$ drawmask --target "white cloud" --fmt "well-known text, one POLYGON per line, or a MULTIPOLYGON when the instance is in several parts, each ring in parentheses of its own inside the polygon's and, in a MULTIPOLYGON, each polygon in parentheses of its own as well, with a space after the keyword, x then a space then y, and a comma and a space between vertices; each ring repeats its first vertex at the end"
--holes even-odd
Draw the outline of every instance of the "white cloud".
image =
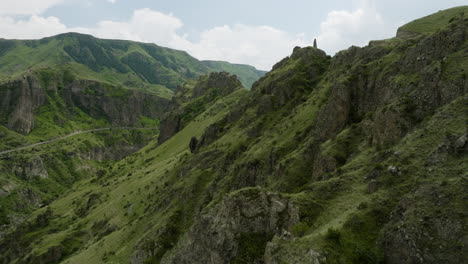
POLYGON ((274 28, 266 26, 250 26, 239 24, 232 26, 220 26, 201 32, 198 41, 192 42, 188 40, 186 35, 182 35, 178 32, 183 26, 183 21, 171 14, 166 14, 146 8, 135 10, 128 21, 119 22, 115 21, 102 21, 93 27, 82 27, 70 28, 63 24, 55 17, 42 17, 34 15, 27 20, 16 20, 11 17, 0 17, 0 37, 7 38, 38 38, 71 31, 89 34, 102 38, 122 39, 155 43, 159 45, 183 50, 200 59, 223 60, 235 63, 244 63, 253 65, 261 69, 270 69, 273 64, 289 54, 294 46, 304 46, 308 44, 302 35, 294 36, 274 28))
MULTIPOLYGON (((38 38, 71 31, 89 34, 102 38, 122 39, 155 43, 162 46, 184 50, 199 59, 223 60, 235 63, 243 63, 253 65, 260 69, 270 69, 272 65, 284 57, 289 55, 295 46, 306 46, 312 44, 312 38, 303 34, 295 35, 267 26, 252 26, 240 24, 219 26, 203 31, 196 36, 197 41, 190 41, 187 36, 179 32, 184 26, 183 21, 172 14, 167 14, 146 8, 135 10, 128 21, 102 21, 91 27, 81 27, 71 28, 61 23, 57 17, 44 17, 34 14, 27 19, 20 20, 14 16, 0 15, 0 38, 38 38)), ((369 1, 361 1, 360 7, 353 11, 333 11, 329 13, 326 19, 320 26, 320 33, 317 38, 319 47, 331 54, 354 45, 365 45, 370 39, 377 39, 390 36, 387 24, 369 1)), ((43 10, 47 8, 46 1, 51 5, 62 0, 44 0, 41 7, 33 10, 43 10)), ((20 2, 26 0, 15 0, 20 2)))
POLYGON ((306 46, 307 42, 302 35, 295 36, 283 31, 267 26, 251 26, 239 24, 232 26, 225 25, 221 27, 216 27, 201 33, 199 42, 191 43, 186 47, 183 47, 195 56, 202 59, 219 60, 225 60, 234 63, 247 63, 255 66, 261 69, 270 69, 272 65, 284 57, 290 54, 294 46, 306 46))
POLYGON ((69 31, 73 31, 90 34, 102 38, 124 39, 145 42, 152 42, 164 46, 174 47, 180 45, 186 41, 184 36, 180 36, 177 32, 183 25, 181 20, 171 14, 166 14, 146 8, 135 10, 130 20, 122 22, 110 21, 100 21, 95 27, 89 28, 69 28, 69 31))
POLYGON ((60 3, 64 2, 64 0, 0 0, 0 15, 35 15, 40 14, 49 8, 60 3))
POLYGON ((317 39, 319 47, 323 49, 328 53, 333 54, 340 50, 345 49, 352 45, 357 45, 362 46, 367 44, 370 40, 381 39, 390 37, 394 34, 392 26, 385 22, 382 16, 378 12, 371 1, 361 1, 361 7, 353 11, 333 11, 329 12, 325 21, 320 24, 320 33, 317 39))
POLYGON ((59 19, 55 17, 43 17, 35 15, 31 15, 28 20, 15 20, 14 18, 6 16, 0 16, 0 37, 5 38, 14 38, 29 39, 45 37, 55 35, 61 33, 66 32, 67 29, 65 25, 61 23, 59 19))
POLYGON ((109 2, 113 4, 117 3, 116 2, 116 0, 106 0, 109 2))

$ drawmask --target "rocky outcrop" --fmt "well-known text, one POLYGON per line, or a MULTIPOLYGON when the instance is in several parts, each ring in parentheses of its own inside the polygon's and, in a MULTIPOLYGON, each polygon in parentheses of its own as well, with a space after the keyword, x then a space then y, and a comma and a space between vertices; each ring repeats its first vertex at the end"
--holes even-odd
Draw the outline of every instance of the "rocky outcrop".
POLYGON ((23 134, 28 134, 34 127, 34 112, 47 101, 47 93, 41 88, 40 83, 36 77, 32 76, 24 76, 17 80, 0 85, 0 112, 1 122, 9 128, 23 134))
POLYGON ((34 178, 39 178, 44 179, 48 177, 49 176, 46 168, 43 161, 40 157, 37 157, 30 160, 22 163, 17 165, 18 166, 13 167, 13 171, 16 176, 24 180, 30 181, 34 178))
POLYGON ((282 250, 281 244, 282 238, 276 237, 270 242, 268 242, 265 252, 264 261, 265 264, 280 264, 284 263, 293 264, 317 264, 326 263, 326 258, 319 253, 311 249, 300 247, 292 249, 282 250))
POLYGON ((172 113, 168 115, 161 121, 160 126, 160 132, 158 138, 158 143, 161 144, 166 141, 178 132, 181 128, 181 123, 180 116, 177 114, 172 114, 172 113))
POLYGON ((220 97, 225 96, 243 87, 236 75, 232 75, 226 72, 215 72, 210 74, 206 77, 201 77, 194 87, 193 90, 193 98, 197 98, 203 96, 220 97))
POLYGON ((18 210, 18 211, 27 209, 28 208, 32 208, 37 207, 41 204, 42 200, 40 196, 33 190, 30 188, 26 188, 18 190, 17 191, 18 198, 15 202, 15 205, 18 210))
POLYGON ((281 236, 288 236, 291 229, 299 220, 299 211, 288 199, 277 194, 266 192, 255 188, 251 188, 238 191, 226 197, 218 204, 204 210, 188 233, 176 247, 175 255, 168 254, 160 263, 204 263, 208 264, 227 263, 263 263, 263 256, 267 242, 272 239, 274 235, 281 236))
POLYGON ((451 156, 463 155, 468 153, 468 134, 463 134, 465 135, 457 136, 451 135, 446 137, 442 143, 437 146, 437 148, 432 151, 427 158, 426 165, 433 166, 445 161, 451 156))
POLYGON ((285 69, 282 71, 269 73, 252 87, 252 91, 258 96, 250 103, 258 106, 257 110, 259 114, 265 113, 283 106, 288 103, 296 102, 303 95, 305 91, 311 90, 314 85, 319 81, 327 68, 330 61, 330 57, 326 55, 324 51, 310 47, 302 48, 296 47, 291 56, 284 59, 275 65, 272 69, 285 69))
POLYGON ((92 117, 97 118, 104 118, 110 121, 113 125, 120 126, 131 126, 137 124, 141 116, 145 116, 153 118, 158 118, 162 117, 168 108, 170 101, 156 95, 136 90, 132 90, 121 87, 110 87, 99 82, 82 80, 73 82, 64 92, 63 97, 68 107, 77 106, 92 117))
POLYGON ((161 144, 166 141, 182 129, 195 117, 209 107, 209 103, 213 102, 219 98, 226 96, 237 90, 242 89, 242 85, 236 75, 232 75, 226 72, 215 72, 205 76, 200 77, 195 83, 193 87, 188 85, 179 86, 176 91, 176 95, 173 99, 170 107, 171 111, 165 117, 161 122, 160 127, 160 133, 158 139, 158 143, 161 144))
MULTIPOLYGON (((34 75, 30 75, 21 78, 21 79, 0 85, 0 121, 7 127, 20 133, 26 134, 30 133, 35 126, 35 116, 41 107, 52 103, 65 107, 59 110, 67 117, 72 117, 75 113, 75 106, 92 117, 92 118, 108 120, 112 125, 119 126, 136 126, 142 116, 153 118, 161 118, 168 108, 170 100, 152 94, 137 90, 132 90, 121 87, 115 87, 95 81, 79 80, 73 82, 62 89, 57 90, 57 83, 52 82, 46 87, 42 87, 41 83, 34 75), (58 100, 63 102, 50 102, 50 100, 58 100)), ((66 120, 56 120, 60 126, 66 120)))
POLYGON ((434 263, 461 263, 468 258, 468 236, 466 232, 467 225, 466 218, 466 202, 468 190, 468 179, 461 178, 455 182, 446 184, 442 186, 432 185, 425 185, 416 190, 414 194, 410 194, 403 198, 392 213, 391 221, 386 227, 381 238, 381 243, 385 253, 385 263, 393 264, 434 263))

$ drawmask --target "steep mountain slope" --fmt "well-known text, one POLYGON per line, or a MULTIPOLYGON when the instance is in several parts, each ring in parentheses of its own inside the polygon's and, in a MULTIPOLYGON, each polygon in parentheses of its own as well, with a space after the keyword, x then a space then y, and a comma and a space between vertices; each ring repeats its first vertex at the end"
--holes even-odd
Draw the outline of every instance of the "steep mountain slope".
POLYGON ((239 89, 238 80, 227 74, 212 74, 181 86, 170 115, 165 117, 167 124, 176 119, 177 129, 169 130, 164 142, 153 140, 141 150, 107 167, 103 173, 78 182, 71 191, 35 212, 15 230, 3 233, 0 245, 0 255, 5 263, 168 263, 461 263, 467 258, 468 166, 468 82, 466 75, 468 60, 468 23, 466 7, 459 7, 456 13, 448 9, 437 16, 453 16, 443 23, 433 17, 417 21, 432 29, 423 33, 401 34, 392 39, 372 42, 365 48, 352 47, 331 57, 316 48, 295 48, 292 54, 275 65, 271 71, 254 84, 251 91, 239 89))
MULTIPOLYGON (((77 33, 68 33, 39 40, 0 40, 0 194, 1 198, 0 219, 1 224, 14 225, 21 222, 25 214, 51 201, 62 194, 76 181, 105 173, 108 166, 142 147, 158 134, 159 122, 173 106, 171 101, 175 88, 214 70, 184 52, 161 47, 157 45, 118 40, 105 40, 77 33), (38 146, 13 152, 4 152, 31 145, 38 146), (53 144, 37 145, 53 140, 53 144)), ((251 66, 222 63, 226 67, 246 76, 252 80, 251 73, 259 73, 251 66)))
POLYGON ((250 87, 251 83, 259 78, 262 73, 251 66, 230 64, 222 62, 212 64, 198 61, 185 52, 162 47, 156 45, 129 41, 99 39, 89 35, 74 33, 68 33, 36 40, 8 40, 0 39, 0 80, 14 79, 28 72, 42 68, 59 66, 85 79, 106 82, 113 85, 121 85, 130 88, 148 90, 168 96, 171 92, 166 89, 174 89, 185 81, 213 71, 219 71, 221 64, 224 71, 238 74, 245 83, 246 87, 250 87))

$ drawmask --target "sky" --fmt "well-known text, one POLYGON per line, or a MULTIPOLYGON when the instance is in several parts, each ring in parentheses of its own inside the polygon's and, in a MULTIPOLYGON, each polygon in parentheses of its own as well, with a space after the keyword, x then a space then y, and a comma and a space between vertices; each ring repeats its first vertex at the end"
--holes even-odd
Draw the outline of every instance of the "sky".
POLYGON ((163 46, 186 51, 193 56, 202 60, 222 60, 234 63, 249 64, 263 70, 268 70, 277 62, 290 54, 295 46, 311 46, 315 37, 319 47, 331 55, 350 46, 365 46, 371 40, 383 39, 393 37, 398 27, 413 20, 447 8, 468 4, 468 0, 305 0, 163 0, 0 0, 0 38, 13 39, 36 39, 66 32, 79 32, 93 35, 100 38, 123 39, 153 43, 163 46))

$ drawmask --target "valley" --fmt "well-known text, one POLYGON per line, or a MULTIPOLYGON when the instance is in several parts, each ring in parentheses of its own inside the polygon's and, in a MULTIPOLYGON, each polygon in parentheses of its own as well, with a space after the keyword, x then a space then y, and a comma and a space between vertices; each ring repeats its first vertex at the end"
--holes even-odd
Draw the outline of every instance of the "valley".
POLYGON ((349 263, 462 263, 467 259, 468 231, 468 6, 462 6, 439 12, 403 25, 392 39, 370 41, 366 47, 353 46, 332 56, 315 47, 295 47, 290 55, 275 64, 269 72, 258 71, 254 67, 215 61, 199 61, 184 52, 138 42, 98 39, 91 36, 73 33, 32 41, 0 40, 0 263, 148 263, 181 264, 185 263, 326 264, 349 263))

